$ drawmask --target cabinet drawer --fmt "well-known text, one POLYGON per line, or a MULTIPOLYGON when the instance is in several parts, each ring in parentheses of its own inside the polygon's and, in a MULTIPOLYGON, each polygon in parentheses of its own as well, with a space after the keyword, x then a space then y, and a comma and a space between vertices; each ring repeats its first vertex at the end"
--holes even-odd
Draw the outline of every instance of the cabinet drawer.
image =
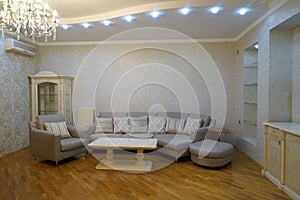
POLYGON ((278 129, 270 127, 268 127, 267 130, 267 134, 277 136, 279 140, 282 136, 283 136, 284 132, 278 129))

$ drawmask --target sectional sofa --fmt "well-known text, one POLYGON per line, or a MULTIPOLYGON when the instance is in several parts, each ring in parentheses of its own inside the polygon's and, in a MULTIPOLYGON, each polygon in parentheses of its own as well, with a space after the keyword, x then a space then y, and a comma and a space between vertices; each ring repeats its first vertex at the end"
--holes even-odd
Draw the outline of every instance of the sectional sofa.
POLYGON ((158 147, 158 151, 164 154, 171 156, 176 160, 181 157, 190 155, 189 150, 190 144, 205 139, 208 129, 214 127, 215 122, 216 121, 209 116, 190 113, 171 112, 163 113, 152 113, 136 112, 124 113, 100 112, 97 116, 94 124, 91 129, 92 134, 89 135, 89 143, 101 137, 106 137, 110 138, 117 137, 156 138, 158 141, 157 145, 158 147))

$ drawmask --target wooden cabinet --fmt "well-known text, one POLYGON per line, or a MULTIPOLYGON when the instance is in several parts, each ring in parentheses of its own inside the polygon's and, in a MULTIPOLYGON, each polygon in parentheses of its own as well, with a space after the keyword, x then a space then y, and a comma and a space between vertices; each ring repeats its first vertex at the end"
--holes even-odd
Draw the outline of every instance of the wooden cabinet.
MULTIPOLYGON (((291 134, 286 134, 286 149, 285 170, 285 185, 292 191, 299 195, 300 195, 300 140, 300 136, 298 136, 291 134)), ((298 196, 299 198, 300 200, 300 196, 298 196)))
POLYGON ((300 199, 300 162, 299 158, 300 152, 300 124, 295 123, 283 122, 271 122, 267 123, 264 123, 265 127, 265 144, 264 161, 264 165, 263 174, 281 189, 288 194, 291 198, 296 199, 300 199))
POLYGON ((31 120, 36 123, 36 117, 39 115, 57 114, 58 113, 63 114, 64 117, 67 124, 72 124, 72 83, 73 77, 61 76, 57 75, 51 72, 41 72, 33 76, 30 76, 31 92, 31 120))
POLYGON ((284 138, 285 136, 283 131, 273 128, 269 126, 265 126, 265 156, 264 169, 267 173, 268 172, 282 184, 284 184, 284 145, 285 147, 284 138))

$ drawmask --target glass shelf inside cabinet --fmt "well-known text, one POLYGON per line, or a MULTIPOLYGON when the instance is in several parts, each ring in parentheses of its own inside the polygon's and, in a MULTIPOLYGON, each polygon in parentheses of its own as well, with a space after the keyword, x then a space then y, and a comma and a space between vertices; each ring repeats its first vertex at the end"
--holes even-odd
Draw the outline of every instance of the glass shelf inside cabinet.
POLYGON ((37 96, 38 94, 38 113, 39 115, 56 114, 58 113, 58 84, 49 82, 43 82, 45 83, 41 83, 37 86, 38 91, 37 96))

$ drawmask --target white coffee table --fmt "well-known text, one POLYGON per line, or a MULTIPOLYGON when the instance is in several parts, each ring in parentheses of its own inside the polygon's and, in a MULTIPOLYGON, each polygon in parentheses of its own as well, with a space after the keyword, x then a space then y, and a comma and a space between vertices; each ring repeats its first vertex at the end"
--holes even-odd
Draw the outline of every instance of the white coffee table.
POLYGON ((98 169, 104 169, 128 171, 151 171, 152 167, 152 161, 148 160, 144 160, 144 155, 143 150, 151 150, 157 148, 157 139, 131 138, 110 138, 102 137, 104 138, 99 138, 88 145, 92 149, 106 149, 107 151, 106 155, 106 159, 101 160, 99 164, 95 167, 98 169), (113 149, 137 150, 136 160, 120 160, 114 159, 113 149))

